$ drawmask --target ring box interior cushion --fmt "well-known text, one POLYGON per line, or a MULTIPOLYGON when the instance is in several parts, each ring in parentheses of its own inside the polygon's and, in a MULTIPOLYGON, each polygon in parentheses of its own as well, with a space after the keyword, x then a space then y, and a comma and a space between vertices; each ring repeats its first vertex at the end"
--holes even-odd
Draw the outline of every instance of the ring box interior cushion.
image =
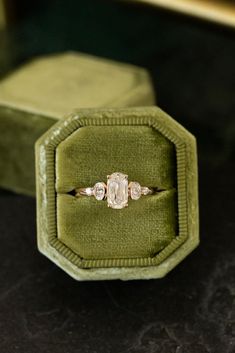
POLYGON ((140 263, 141 259, 153 257, 168 245, 177 235, 176 157, 174 144, 150 126, 136 124, 124 126, 118 120, 111 125, 91 125, 80 127, 56 147, 56 183, 57 233, 58 239, 84 260, 84 267, 92 265, 97 265, 98 260, 108 260, 111 267, 113 259, 120 259, 119 266, 125 265, 125 259, 134 259, 136 264, 140 263), (71 192, 78 187, 92 186, 98 181, 106 182, 107 176, 115 171, 121 171, 128 175, 129 181, 138 181, 143 185, 164 190, 149 196, 142 197, 137 201, 129 199, 129 206, 121 211, 108 208, 105 201, 98 201, 93 197, 75 197, 71 192))

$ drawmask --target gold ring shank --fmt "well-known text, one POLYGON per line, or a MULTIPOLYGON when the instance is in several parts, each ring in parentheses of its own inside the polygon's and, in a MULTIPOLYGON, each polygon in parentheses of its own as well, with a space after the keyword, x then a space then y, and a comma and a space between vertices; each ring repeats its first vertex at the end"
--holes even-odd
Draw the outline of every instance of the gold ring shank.
POLYGON ((153 188, 145 187, 141 187, 141 195, 145 195, 143 196, 153 194, 154 192, 153 188))
POLYGON ((84 187, 86 188, 81 188, 75 189, 76 196, 94 196, 94 188, 92 187, 84 187))

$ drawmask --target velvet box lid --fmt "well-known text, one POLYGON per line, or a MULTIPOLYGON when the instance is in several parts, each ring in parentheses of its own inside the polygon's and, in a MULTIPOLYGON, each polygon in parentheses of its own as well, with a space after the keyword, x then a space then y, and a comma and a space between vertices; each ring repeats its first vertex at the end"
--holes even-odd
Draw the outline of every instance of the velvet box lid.
POLYGON ((57 121, 72 110, 76 108, 111 107, 122 107, 138 105, 151 105, 155 102, 153 89, 149 75, 145 69, 130 65, 94 57, 79 53, 68 53, 58 54, 37 58, 18 69, 0 82, 0 130, 1 134, 0 145, 0 186, 14 191, 31 195, 35 195, 34 150, 34 142, 57 121))

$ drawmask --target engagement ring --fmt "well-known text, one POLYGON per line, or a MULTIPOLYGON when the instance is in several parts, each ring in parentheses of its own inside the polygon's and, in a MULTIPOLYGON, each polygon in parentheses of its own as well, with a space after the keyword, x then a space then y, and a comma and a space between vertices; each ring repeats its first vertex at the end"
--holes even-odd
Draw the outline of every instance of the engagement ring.
POLYGON ((128 196, 133 200, 138 200, 142 196, 149 195, 153 193, 153 189, 145 186, 141 186, 138 182, 134 181, 128 182, 128 175, 118 172, 112 174, 107 176, 107 185, 103 182, 98 182, 92 187, 88 187, 75 189, 75 197, 86 196, 93 196, 99 201, 107 199, 108 207, 115 209, 121 209, 128 206, 128 196))

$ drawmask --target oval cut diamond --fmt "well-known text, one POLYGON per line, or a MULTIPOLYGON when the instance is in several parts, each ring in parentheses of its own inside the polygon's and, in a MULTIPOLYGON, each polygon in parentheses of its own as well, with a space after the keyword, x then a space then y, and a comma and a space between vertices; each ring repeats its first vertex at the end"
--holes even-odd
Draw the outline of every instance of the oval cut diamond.
POLYGON ((99 182, 95 184, 93 193, 94 193, 95 198, 100 201, 101 200, 103 200, 105 196, 105 184, 101 182, 99 182))
POLYGON ((137 182, 131 182, 130 185, 130 193, 131 199, 136 200, 138 200, 140 198, 141 194, 141 185, 137 182))
POLYGON ((127 206, 128 202, 128 176, 124 174, 116 172, 109 176, 108 175, 107 186, 107 198, 108 206, 115 209, 121 209, 127 206))

